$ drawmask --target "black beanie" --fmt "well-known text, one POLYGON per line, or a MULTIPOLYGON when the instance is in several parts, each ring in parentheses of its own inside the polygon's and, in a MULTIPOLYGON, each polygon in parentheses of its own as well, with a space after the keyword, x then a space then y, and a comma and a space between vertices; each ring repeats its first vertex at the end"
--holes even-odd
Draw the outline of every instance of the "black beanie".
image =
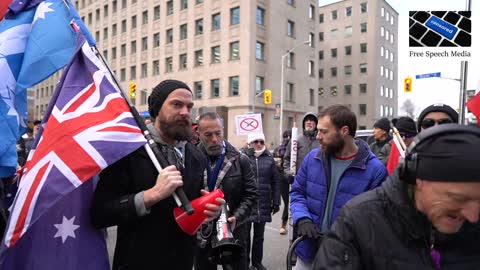
POLYGON ((381 118, 375 122, 373 127, 381 129, 387 132, 387 134, 390 130, 390 120, 389 122, 388 118, 381 118))
POLYGON ((413 119, 409 117, 401 117, 396 121, 396 125, 395 126, 399 132, 406 133, 411 135, 415 135, 417 134, 416 125, 413 119))
POLYGON ((154 87, 148 99, 149 111, 150 116, 151 115, 152 119, 155 119, 164 102, 170 93, 177 89, 183 88, 189 90, 191 93, 191 89, 183 82, 176 80, 165 80, 161 82, 155 87, 154 87))
MULTIPOLYGON (((479 164, 480 160, 480 136, 468 133, 452 133, 441 135, 429 139, 414 149, 417 154, 418 163, 416 177, 422 179, 434 181, 457 182, 480 182, 480 168, 479 164)), ((471 126, 472 129, 478 129, 478 127, 471 126)), ((429 129, 437 129, 437 127, 433 127, 429 129)))
POLYGON ((451 119, 454 123, 458 123, 458 113, 451 107, 445 104, 440 103, 436 103, 436 104, 431 105, 424 109, 420 114, 418 118, 418 125, 417 129, 419 133, 421 130, 421 124, 427 114, 433 112, 442 112, 447 114, 451 119))

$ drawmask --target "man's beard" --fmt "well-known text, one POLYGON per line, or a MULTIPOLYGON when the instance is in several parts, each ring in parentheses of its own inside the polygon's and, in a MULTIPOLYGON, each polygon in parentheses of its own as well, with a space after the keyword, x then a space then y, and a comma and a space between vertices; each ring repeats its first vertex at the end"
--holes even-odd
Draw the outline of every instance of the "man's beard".
POLYGON ((162 131, 163 135, 171 139, 175 140, 182 141, 190 139, 193 134, 193 132, 191 129, 191 124, 189 120, 177 120, 169 121, 164 119, 160 119, 160 130, 162 131))
POLYGON ((338 153, 342 150, 345 144, 345 142, 341 135, 337 133, 333 139, 333 141, 328 145, 321 144, 322 151, 327 154, 330 155, 338 153))

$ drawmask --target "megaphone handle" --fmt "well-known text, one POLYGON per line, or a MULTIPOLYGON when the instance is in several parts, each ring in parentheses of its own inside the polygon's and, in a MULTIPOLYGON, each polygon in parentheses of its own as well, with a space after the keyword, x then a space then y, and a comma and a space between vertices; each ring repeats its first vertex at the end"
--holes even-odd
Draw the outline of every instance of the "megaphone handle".
POLYGON ((189 215, 193 214, 194 212, 194 210, 183 189, 183 188, 180 187, 176 189, 176 190, 173 194, 173 196, 177 204, 178 205, 189 215))

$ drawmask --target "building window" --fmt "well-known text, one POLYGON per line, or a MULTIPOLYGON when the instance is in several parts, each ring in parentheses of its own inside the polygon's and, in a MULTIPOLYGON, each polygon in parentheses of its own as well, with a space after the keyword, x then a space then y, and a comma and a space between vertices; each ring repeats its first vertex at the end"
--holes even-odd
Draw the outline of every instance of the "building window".
POLYGON ((122 44, 121 47, 121 57, 125 57, 126 55, 126 44, 122 44))
POLYGON ((386 30, 386 32, 385 37, 388 42, 389 38, 390 34, 388 30, 386 30))
POLYGON ((324 52, 325 51, 321 50, 319 52, 319 60, 323 60, 324 58, 324 52))
POLYGON ((108 38, 108 28, 104 28, 103 33, 103 38, 104 40, 108 38))
POLYGON ((104 17, 108 17, 108 5, 104 5, 104 9, 103 7, 104 13, 104 17))
POLYGON ((334 86, 330 87, 330 92, 331 96, 335 96, 334 97, 338 95, 337 86, 334 86))
POLYGON ((352 93, 352 86, 350 85, 344 85, 344 94, 347 95, 351 95, 352 93))
POLYGON ((385 15, 385 10, 383 6, 381 9, 381 17, 384 17, 385 15))
POLYGON ((314 72, 315 68, 314 61, 310 60, 308 64, 308 70, 309 76, 313 77, 314 76, 314 72))
POLYGON ((152 75, 154 76, 159 75, 160 71, 159 66, 159 60, 156 60, 152 62, 152 75))
POLYGON ((288 20, 287 23, 287 35, 291 37, 295 37, 295 23, 292 21, 288 20))
POLYGON ((363 63, 359 65, 360 71, 360 73, 367 73, 367 64, 365 63, 363 63))
POLYGON ((167 1, 167 16, 173 14, 173 0, 169 0, 171 1, 167 1))
POLYGON ((361 43, 360 46, 360 52, 363 53, 367 53, 367 43, 361 43))
POLYGON ((352 32, 353 32, 352 26, 349 26, 345 27, 345 37, 350 37, 352 36, 352 32))
POLYGON ((232 76, 234 77, 229 77, 229 92, 230 96, 238 96, 239 94, 239 76, 232 76))
POLYGON ((230 9, 230 25, 236 25, 240 23, 240 7, 235 7, 230 9))
POLYGON ((153 48, 159 47, 160 43, 160 33, 155 33, 153 36, 153 48))
POLYGON ((219 63, 220 61, 220 46, 215 46, 211 48, 211 63, 219 63))
POLYGON ((331 77, 337 77, 337 68, 336 67, 332 67, 331 70, 331 77))
POLYGON ((112 37, 117 35, 117 24, 113 24, 112 27, 112 37))
POLYGON ((168 73, 173 71, 173 59, 172 57, 168 57, 166 58, 165 59, 165 72, 168 73))
POLYGON ((122 0, 122 9, 125 9, 127 5, 127 0, 122 0))
POLYGON ((117 48, 115 47, 113 47, 111 51, 112 59, 113 60, 115 60, 117 57, 117 48))
POLYGON ((195 61, 194 65, 197 66, 203 66, 203 50, 200 49, 200 50, 195 51, 195 61))
POLYGON ((195 22, 195 35, 199 35, 203 34, 203 19, 197 19, 195 22))
POLYGON ((147 103, 148 96, 147 91, 148 90, 144 89, 140 91, 140 105, 146 105, 147 103))
POLYGON ((359 84, 359 92, 362 94, 366 94, 367 92, 367 84, 359 84))
POLYGON ((135 66, 131 66, 130 69, 130 80, 135 80, 136 78, 136 66, 134 65, 135 66))
POLYGON ((352 8, 353 7, 349 6, 345 8, 345 13, 346 17, 350 17, 352 14, 352 8))
POLYGON ((160 6, 158 5, 154 7, 154 20, 159 20, 160 18, 160 6))
POLYGON ((385 47, 381 46, 380 53, 381 57, 385 56, 384 55, 384 48, 385 47))
POLYGON ((368 11, 368 7, 367 2, 363 2, 365 3, 361 3, 360 6, 361 13, 366 13, 368 11))
POLYGON ((384 74, 384 67, 382 66, 380 66, 380 76, 383 76, 384 74))
POLYGON ((367 104, 359 104, 359 115, 365 116, 367 113, 367 104))
POLYGON ((169 29, 167 29, 166 34, 166 43, 169 44, 173 42, 173 29, 171 28, 169 29))
POLYGON ((148 75, 148 70, 147 63, 142 63, 141 66, 141 78, 146 78, 148 75))
POLYGON ((310 19, 314 19, 315 15, 315 7, 314 5, 310 5, 309 10, 309 17, 310 19))
POLYGON ((181 5, 180 10, 183 10, 188 8, 188 0, 181 0, 181 5))
POLYGON ((216 98, 220 97, 220 80, 218 79, 215 79, 211 80, 211 96, 212 98, 216 98))
POLYGON ((256 44, 256 59, 258 60, 262 60, 266 59, 264 57, 264 43, 257 41, 256 44))
POLYGON ((264 86, 264 78, 260 76, 256 76, 255 83, 255 94, 258 95, 262 90, 263 92, 264 86))
POLYGON ((324 70, 323 69, 319 69, 319 79, 323 79, 324 77, 324 70))
POLYGON ((100 9, 96 9, 96 21, 99 21, 100 19, 100 9))
POLYGON ((204 0, 196 0, 196 4, 200 4, 204 2, 204 0))
POLYGON ((142 23, 143 25, 148 24, 148 11, 143 11, 142 16, 142 23))
POLYGON ((123 67, 120 71, 120 79, 121 81, 125 81, 126 79, 126 69, 124 68, 123 67))
POLYGON ((104 50, 103 53, 104 58, 107 60, 108 60, 108 51, 106 50, 104 50))
POLYGON ((324 23, 324 14, 322 13, 320 14, 319 15, 319 22, 320 24, 324 23))
POLYGON ((309 104, 310 106, 314 106, 315 104, 315 100, 314 89, 309 89, 309 104))
POLYGON ((360 25, 361 33, 366 33, 367 31, 367 23, 365 22, 366 23, 361 23, 360 25))
POLYGON ((98 31, 96 31, 95 36, 95 40, 100 40, 100 32, 98 31))
POLYGON ((309 33, 309 46, 313 48, 315 47, 314 33, 309 33))
POLYGON ((344 66, 344 71, 345 75, 351 75, 352 73, 352 66, 350 65, 346 65, 348 66, 344 66))
POLYGON ((287 63, 287 67, 292 68, 296 67, 295 66, 295 54, 292 52, 290 52, 287 56, 287 60, 286 58, 287 63))
POLYGON ((337 50, 338 49, 335 48, 331 49, 331 56, 332 58, 336 58, 337 56, 337 50))
POLYGON ((182 70, 187 69, 187 54, 183 54, 179 55, 179 69, 182 70))
POLYGON ((137 50, 136 45, 136 40, 132 41, 131 42, 131 47, 130 45, 131 50, 131 54, 135 54, 137 50))
POLYGON ((230 43, 230 60, 235 60, 239 59, 239 52, 240 48, 239 45, 239 41, 235 41, 230 43))
POLYGON ((382 105, 380 105, 380 110, 379 114, 380 112, 380 117, 384 117, 384 106, 382 105))
POLYGON ((202 81, 197 81, 195 82, 194 83, 194 99, 202 99, 202 95, 203 85, 202 81))
POLYGON ((131 29, 136 29, 137 25, 137 16, 135 15, 131 17, 131 29))
POLYGON ((256 21, 257 25, 264 25, 264 18, 265 10, 263 8, 259 7, 257 7, 256 17, 256 21))
POLYGON ((336 20, 338 17, 338 15, 337 10, 333 10, 332 12, 331 10, 331 14, 332 20, 336 20))
POLYGON ((212 15, 212 31, 215 31, 220 29, 221 25, 221 20, 220 13, 215 13, 217 14, 212 15))
POLYGON ((187 38, 187 24, 182 24, 180 27, 180 40, 183 40, 187 38))
POLYGON ((343 47, 345 48, 345 55, 349 56, 350 55, 351 55, 352 50, 352 46, 347 46, 343 47))
POLYGON ((113 0, 112 5, 112 13, 116 13, 117 11, 117 0, 113 0))
POLYGON ((332 39, 336 39, 337 37, 338 29, 332 29, 330 33, 330 35, 332 39))
POLYGON ((384 89, 383 84, 380 88, 380 96, 383 96, 384 94, 384 89))
POLYGON ((287 95, 286 100, 290 102, 294 102, 294 96, 295 92, 294 94, 295 89, 294 88, 294 84, 289 82, 287 82, 287 95))
POLYGON ((122 20, 121 27, 121 29, 122 33, 126 32, 127 28, 127 22, 126 20, 122 20))
POLYGON ((148 50, 148 37, 143 37, 142 40, 142 51, 144 51, 148 50))

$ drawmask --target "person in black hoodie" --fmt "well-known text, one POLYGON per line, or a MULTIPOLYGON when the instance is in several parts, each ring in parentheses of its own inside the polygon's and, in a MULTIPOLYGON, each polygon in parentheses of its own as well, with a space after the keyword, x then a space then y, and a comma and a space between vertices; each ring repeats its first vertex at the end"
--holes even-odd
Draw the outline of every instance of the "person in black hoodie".
POLYGON ((477 127, 447 124, 426 129, 419 134, 408 149, 403 163, 379 188, 360 195, 348 202, 342 209, 331 230, 323 239, 312 269, 319 270, 353 269, 386 270, 421 269, 466 270, 480 269, 480 231, 479 227, 480 203, 480 157, 480 131, 477 127))
POLYGON ((248 139, 249 147, 246 153, 250 159, 258 188, 259 197, 256 203, 253 207, 250 217, 250 221, 247 225, 247 231, 250 232, 253 225, 253 241, 250 246, 250 237, 248 237, 247 254, 249 257, 251 245, 251 259, 252 263, 251 270, 263 270, 267 269, 262 265, 265 224, 272 221, 272 215, 278 212, 280 208, 280 176, 271 153, 266 149, 265 142, 265 137, 263 133, 253 133, 248 135, 248 139))

